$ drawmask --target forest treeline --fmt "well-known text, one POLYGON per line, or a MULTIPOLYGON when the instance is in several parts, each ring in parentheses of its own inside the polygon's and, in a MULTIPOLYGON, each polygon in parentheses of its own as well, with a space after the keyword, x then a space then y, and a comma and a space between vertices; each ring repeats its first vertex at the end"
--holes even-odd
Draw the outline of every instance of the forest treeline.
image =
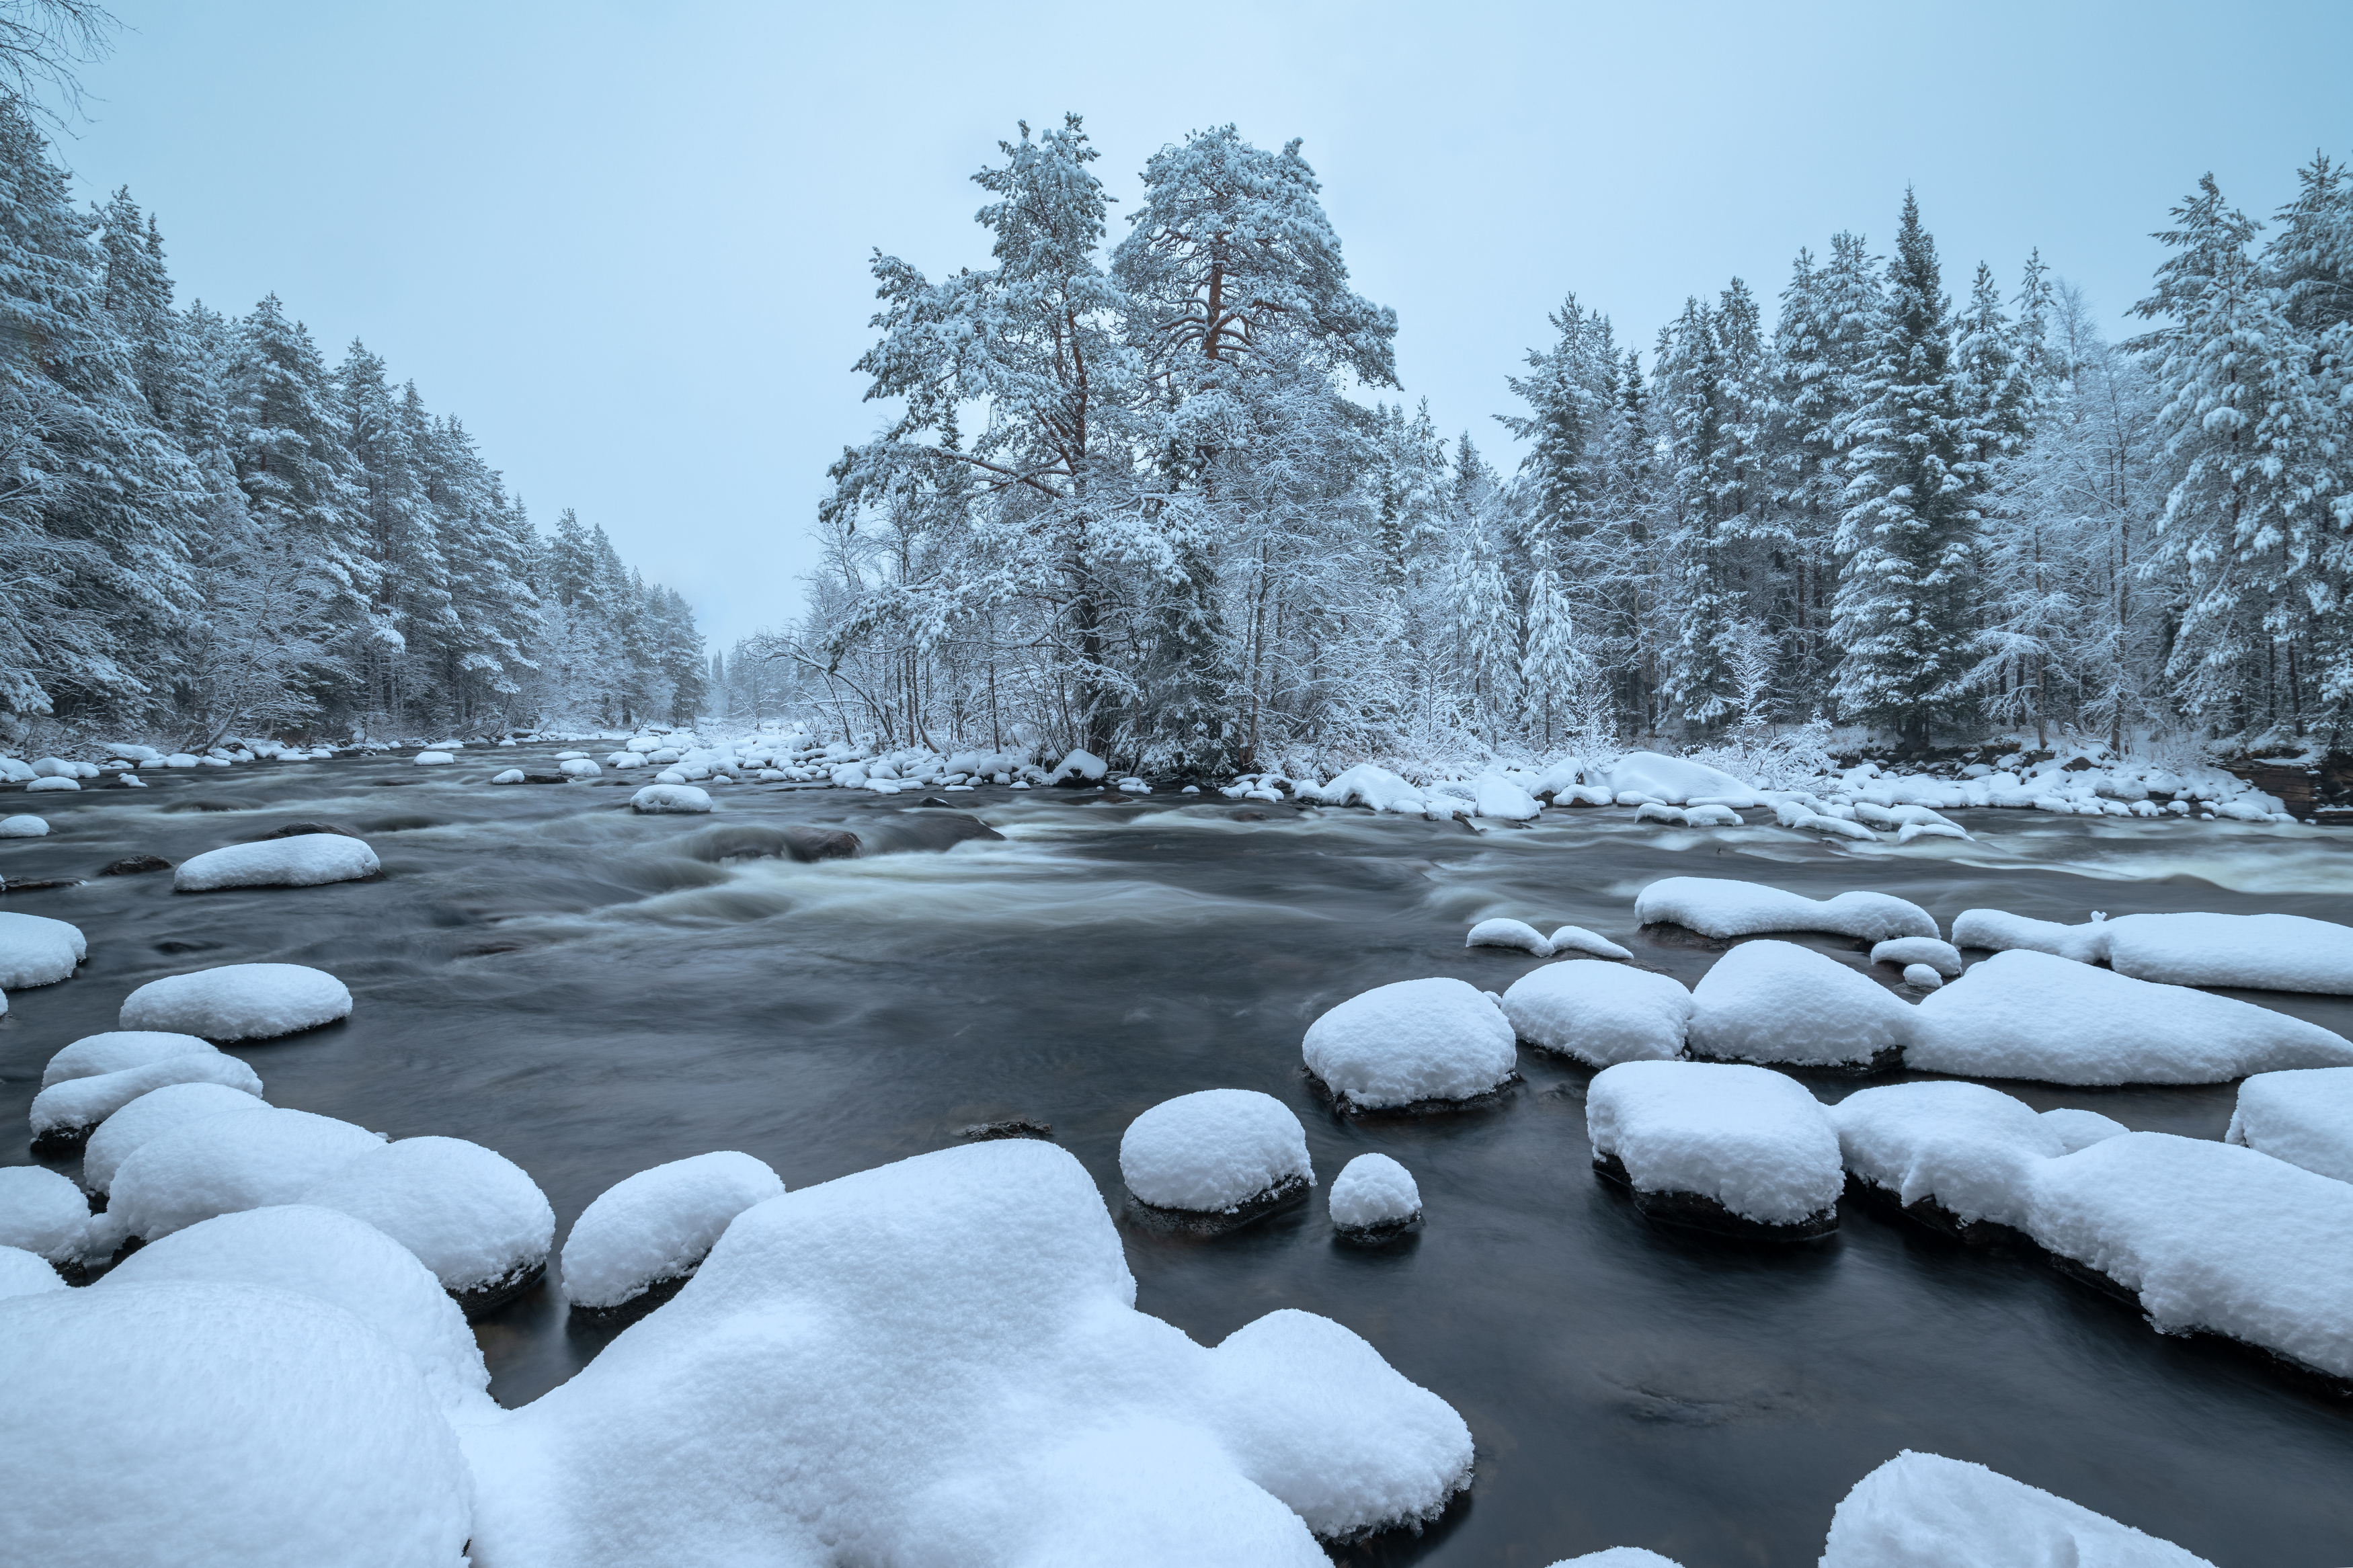
POLYGON ((197 751, 240 734, 406 735, 485 732, 549 721, 617 724, 696 714, 708 671, 690 606, 626 567, 605 535, 565 512, 549 538, 538 534, 457 416, 438 414, 356 340, 332 368, 274 294, 240 317, 175 303, 160 229, 123 189, 95 207, 78 207, 37 125, 19 101, 0 96, 0 743, 45 724, 65 734, 154 735, 197 751))
POLYGON ((1687 305, 1642 356, 1573 294, 1508 385, 1525 456, 1507 474, 1382 391, 1395 387, 1393 312, 1356 294, 1299 143, 1269 152, 1220 127, 1159 152, 1116 237, 1092 147, 1076 116, 1008 143, 978 175, 993 262, 937 279, 878 252, 876 341, 859 366, 892 422, 835 465, 804 621, 735 648, 713 702, 740 712, 810 702, 841 728, 900 744, 1027 734, 1152 770, 1216 774, 1301 754, 1433 756, 1641 734, 1700 743, 1787 724, 1857 725, 1913 747, 1991 727, 2231 741, 2342 736, 2353 707, 2353 184, 2320 156, 2265 235, 2206 180, 2174 211, 2138 338, 2107 342, 2084 298, 2031 256, 2006 280, 1981 263, 1956 292, 1910 192, 1884 252, 1858 232, 1799 255, 1771 309, 1741 279, 1687 305))

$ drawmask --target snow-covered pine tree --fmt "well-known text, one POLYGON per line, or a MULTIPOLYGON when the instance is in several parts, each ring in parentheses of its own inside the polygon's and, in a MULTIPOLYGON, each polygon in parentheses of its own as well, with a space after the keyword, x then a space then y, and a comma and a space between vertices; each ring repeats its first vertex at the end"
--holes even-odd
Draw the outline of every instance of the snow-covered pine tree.
POLYGON ((1865 400, 1852 417, 1846 510, 1836 536, 1842 561, 1833 633, 1845 649, 1834 689, 1842 719, 1885 726, 1913 745, 1926 745, 1935 725, 1966 710, 1971 564, 1979 517, 1968 495, 1978 468, 1952 365, 1951 321, 1933 240, 1921 223, 1915 195, 1907 190, 1894 255, 1887 264, 1885 313, 1863 381, 1865 400))

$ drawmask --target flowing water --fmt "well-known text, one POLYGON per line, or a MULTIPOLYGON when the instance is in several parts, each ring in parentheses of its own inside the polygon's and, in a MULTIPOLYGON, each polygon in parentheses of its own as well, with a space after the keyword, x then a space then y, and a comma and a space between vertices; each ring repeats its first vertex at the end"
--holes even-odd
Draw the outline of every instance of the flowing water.
MULTIPOLYGON (((1429 1218, 1418 1237, 1370 1252, 1336 1242, 1317 1196, 1211 1241, 1122 1225, 1143 1308, 1208 1342, 1281 1306, 1335 1317, 1463 1414, 1478 1443, 1475 1489, 1430 1531, 1354 1548, 1348 1562, 1535 1565, 1616 1543, 1646 1545, 1694 1568, 1813 1563, 1837 1500, 1868 1470, 1906 1447, 1981 1462, 2178 1542, 2227 1568, 2337 1568, 2353 1556, 2353 1407, 2221 1342, 2159 1337, 2135 1312, 2024 1258, 1968 1251, 1852 1202, 1835 1240, 1784 1252, 1687 1239, 1651 1227, 1589 1170, 1581 1071, 1523 1051, 1525 1082, 1481 1110, 1417 1119, 1338 1119, 1303 1079, 1299 1038, 1321 1010, 1375 984, 1442 973, 1499 991, 1537 961, 1461 945, 1467 925, 1490 914, 1590 926, 1690 984, 1716 953, 1634 934, 1632 894, 1661 875, 1763 879, 1820 898, 1860 886, 1911 898, 1946 921, 1975 904, 2073 921, 2092 910, 2270 910, 2343 919, 2353 885, 2353 838, 2315 829, 1961 813, 1978 842, 1831 847, 1764 826, 1702 833, 1633 826, 1626 812, 1560 812, 1538 827, 1486 831, 1344 811, 987 789, 948 796, 1004 837, 958 844, 956 822, 902 795, 723 785, 716 816, 635 818, 612 784, 489 788, 490 772, 549 752, 522 747, 437 769, 360 758, 153 776, 153 787, 33 796, 51 836, 0 843, 0 875, 92 879, 0 897, 0 907, 75 921, 90 937, 90 964, 69 984, 16 994, 0 1030, 0 1117, 21 1119, 53 1050, 112 1023, 126 991, 156 976, 231 961, 304 962, 341 975, 358 1000, 347 1025, 240 1050, 279 1104, 347 1118, 394 1136, 453 1134, 499 1149, 538 1180, 564 1227, 607 1185, 648 1165, 719 1148, 749 1151, 797 1187, 952 1143, 962 1125, 1018 1115, 1046 1120, 1122 1213, 1116 1145, 1131 1118, 1166 1097, 1217 1085, 1268 1091, 1301 1115, 1321 1183, 1361 1151, 1388 1152, 1415 1173, 1429 1218), (348 826, 377 847, 385 876, 371 883, 174 897, 168 875, 94 877, 113 858, 144 852, 174 860, 303 819, 348 826), (730 858, 720 828, 758 823, 850 827, 869 852, 846 862, 730 858)), ((543 1288, 477 1326, 502 1403, 526 1402, 586 1365, 613 1331, 577 1330, 543 1288)), ((2232 1087, 2098 1091, 2005 1084, 2035 1106, 2085 1105, 2137 1128, 2219 1138, 2232 1087)), ((2353 998, 2249 997, 2353 1033, 2353 998)))

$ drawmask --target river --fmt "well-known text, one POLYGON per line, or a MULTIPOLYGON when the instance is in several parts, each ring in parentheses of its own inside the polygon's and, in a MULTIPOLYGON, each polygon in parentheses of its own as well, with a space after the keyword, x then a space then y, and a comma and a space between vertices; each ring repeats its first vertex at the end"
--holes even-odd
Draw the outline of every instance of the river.
MULTIPOLYGON (((349 1119, 397 1138, 435 1132, 481 1142, 529 1170, 565 1226, 604 1187, 650 1164, 721 1148, 750 1152, 796 1188, 951 1143, 965 1124, 1021 1115, 1045 1120, 1121 1212, 1117 1142, 1136 1113, 1175 1094, 1225 1085, 1272 1093, 1305 1122, 1319 1192, 1244 1231, 1208 1241, 1122 1225, 1143 1308, 1208 1342, 1281 1306, 1332 1316, 1461 1412, 1478 1443, 1475 1487, 1435 1528, 1350 1548, 1343 1562, 1541 1565, 1609 1544, 1642 1544, 1695 1568, 1813 1563, 1837 1500, 1867 1471, 1907 1447, 1980 1462, 2238 1568, 2337 1568, 2353 1554, 2353 1409, 2221 1343, 2159 1337, 2134 1312, 2026 1258, 1968 1251, 1851 1202, 1835 1240, 1784 1252, 1683 1239, 1648 1226, 1589 1170, 1580 1070, 1523 1050, 1525 1081, 1487 1109, 1431 1118, 1341 1120, 1314 1096, 1300 1067, 1304 1026, 1335 1002, 1389 980, 1453 974, 1498 992, 1538 961, 1461 944, 1468 924, 1490 914, 1589 926, 1690 984, 1716 953, 1635 933, 1632 894, 1662 875, 1762 879, 1817 897, 1864 887, 1915 900, 1944 922, 1978 904, 2052 919, 2180 909, 2343 917, 2353 888, 2353 836, 2280 826, 1956 812, 1978 841, 1833 847, 1766 826, 1702 832, 1634 826, 1628 811, 1559 812, 1524 830, 1187 797, 987 789, 946 797, 1004 837, 951 845, 958 826, 917 798, 779 785, 719 786, 713 817, 634 817, 616 783, 488 788, 495 767, 551 765, 552 747, 520 747, 432 768, 364 757, 150 776, 153 786, 5 798, 50 818, 48 837, 0 842, 0 875, 90 878, 79 887, 5 894, 0 908, 74 921, 90 937, 90 963, 71 983, 15 994, 0 1031, 0 1110, 19 1126, 51 1052, 113 1023, 122 995, 148 979, 218 963, 274 960, 330 969, 358 998, 348 1024, 239 1050, 278 1104, 349 1119), (377 848, 385 874, 371 883, 174 897, 167 875, 95 877, 118 855, 188 856, 303 819, 348 826, 377 848), (1348 1158, 1372 1149, 1397 1156, 1419 1182, 1428 1224, 1408 1243, 1371 1252, 1335 1241, 1321 1194, 1348 1158), (870 850, 852 861, 715 860, 714 827, 749 823, 849 827, 870 850)), ((499 1400, 512 1406, 564 1381, 611 1337, 572 1328, 544 1287, 477 1325, 499 1400)), ((2221 1137, 2233 1087, 2094 1090, 2002 1085, 2037 1107, 2084 1105, 2137 1129, 2221 1137)), ((2353 1034, 2353 999, 2247 996, 2353 1034)), ((1854 1082, 1810 1079, 1831 1100, 1854 1082)))

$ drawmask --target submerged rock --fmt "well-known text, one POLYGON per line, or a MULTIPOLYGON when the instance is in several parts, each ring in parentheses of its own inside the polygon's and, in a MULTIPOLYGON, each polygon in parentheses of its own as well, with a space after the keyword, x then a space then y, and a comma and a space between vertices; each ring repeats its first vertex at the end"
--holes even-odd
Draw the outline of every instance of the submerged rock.
POLYGON ((1027 1118, 1016 1118, 1000 1121, 971 1124, 957 1130, 956 1136, 965 1140, 982 1141, 1008 1138, 1051 1139, 1052 1126, 1044 1121, 1027 1118))
POLYGON ((140 854, 121 858, 109 863, 99 871, 99 876, 118 876, 137 875, 173 869, 173 862, 154 855, 140 854))

